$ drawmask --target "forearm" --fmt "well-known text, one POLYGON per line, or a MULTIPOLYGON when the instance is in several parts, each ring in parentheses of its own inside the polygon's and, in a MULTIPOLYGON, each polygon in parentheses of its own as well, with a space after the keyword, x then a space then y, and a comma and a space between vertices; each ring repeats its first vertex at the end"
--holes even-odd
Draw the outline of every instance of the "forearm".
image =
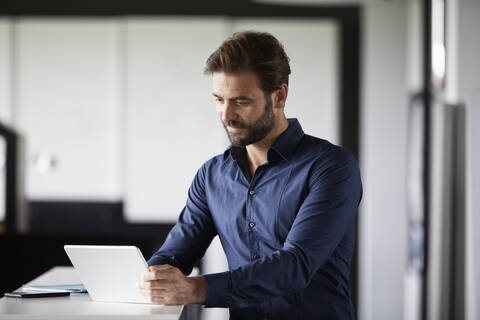
POLYGON ((207 297, 205 304, 210 307, 230 307, 241 308, 267 300, 274 296, 281 296, 288 295, 307 286, 312 276, 316 271, 318 262, 306 257, 300 250, 289 248, 279 250, 269 257, 265 257, 249 264, 231 271, 206 275, 204 276, 207 287, 207 297))
POLYGON ((217 232, 209 225, 203 226, 197 222, 192 222, 193 218, 186 218, 183 211, 178 222, 171 230, 162 246, 148 261, 148 266, 163 264, 168 264, 177 267, 186 275, 190 273, 196 261, 201 258, 217 232))

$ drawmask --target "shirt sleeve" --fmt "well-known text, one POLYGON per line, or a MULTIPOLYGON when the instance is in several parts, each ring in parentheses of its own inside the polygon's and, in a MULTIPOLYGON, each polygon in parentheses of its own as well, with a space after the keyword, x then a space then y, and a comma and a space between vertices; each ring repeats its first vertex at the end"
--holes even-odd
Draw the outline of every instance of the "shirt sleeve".
POLYGON ((322 266, 337 247, 346 233, 354 225, 356 211, 361 198, 362 192, 359 169, 356 161, 350 153, 342 149, 336 149, 324 158, 314 164, 309 181, 309 191, 299 210, 282 248, 270 255, 231 271, 205 275, 208 290, 206 307, 224 307, 243 308, 251 304, 260 303, 274 296, 288 295, 305 288, 310 282, 318 269, 322 266))
POLYGON ((189 189, 186 204, 181 213, 177 222, 171 230, 162 246, 147 262, 148 266, 163 264, 169 264, 178 268, 186 275, 191 273, 194 263, 202 257, 216 234, 216 230, 207 203, 205 189, 205 180, 206 164, 197 173, 189 189))

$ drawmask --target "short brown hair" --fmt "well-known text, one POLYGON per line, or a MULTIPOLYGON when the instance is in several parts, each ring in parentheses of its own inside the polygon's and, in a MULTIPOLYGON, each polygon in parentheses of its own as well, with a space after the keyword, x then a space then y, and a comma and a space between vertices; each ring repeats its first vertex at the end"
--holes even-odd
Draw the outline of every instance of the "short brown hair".
POLYGON ((211 74, 215 72, 236 73, 247 71, 253 71, 258 77, 261 88, 265 93, 270 93, 279 88, 284 83, 288 85, 290 71, 289 59, 284 50, 283 46, 275 37, 268 33, 251 31, 236 32, 229 38, 225 40, 217 50, 213 52, 207 60, 205 70, 205 74, 211 74))

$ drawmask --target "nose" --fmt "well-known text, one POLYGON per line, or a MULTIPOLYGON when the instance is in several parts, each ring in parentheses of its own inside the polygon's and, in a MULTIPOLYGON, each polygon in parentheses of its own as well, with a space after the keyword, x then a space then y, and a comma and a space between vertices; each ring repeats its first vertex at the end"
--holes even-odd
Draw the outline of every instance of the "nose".
POLYGON ((229 122, 227 121, 235 120, 235 106, 230 101, 226 100, 223 105, 223 108, 221 116, 222 117, 221 120, 225 123, 229 122))

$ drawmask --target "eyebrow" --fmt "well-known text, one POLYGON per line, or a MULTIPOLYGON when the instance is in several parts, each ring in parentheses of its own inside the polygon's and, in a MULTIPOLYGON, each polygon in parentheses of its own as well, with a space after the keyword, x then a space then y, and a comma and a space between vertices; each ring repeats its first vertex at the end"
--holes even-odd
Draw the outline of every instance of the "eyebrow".
MULTIPOLYGON (((239 96, 231 98, 228 100, 245 100, 251 101, 255 100, 251 98, 246 96, 239 96)), ((223 97, 216 95, 218 94, 213 93, 213 97, 214 96, 217 98, 224 99, 223 97)))

